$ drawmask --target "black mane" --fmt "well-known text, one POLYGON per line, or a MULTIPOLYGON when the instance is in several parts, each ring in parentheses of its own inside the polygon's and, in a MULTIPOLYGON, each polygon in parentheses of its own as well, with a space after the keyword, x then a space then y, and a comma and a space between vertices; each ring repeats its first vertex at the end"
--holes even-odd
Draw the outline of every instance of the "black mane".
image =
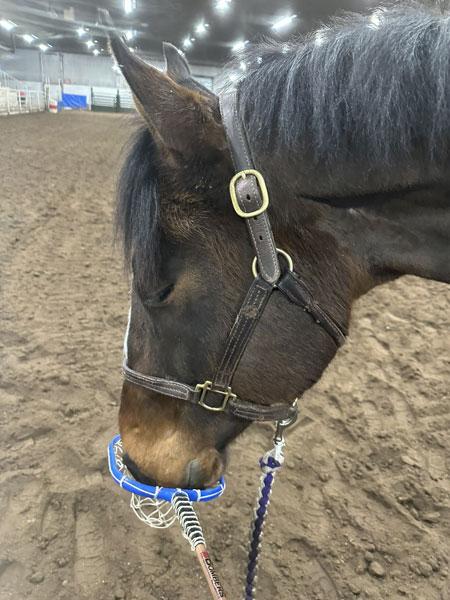
MULTIPOLYGON (((374 192, 417 185, 437 178, 446 171, 450 153, 450 15, 416 4, 379 9, 370 15, 351 14, 334 20, 331 25, 288 44, 270 41, 250 46, 231 67, 235 73, 243 60, 247 68, 239 81, 240 109, 255 155, 275 164, 277 157, 292 169, 304 191, 323 196, 374 192)), ((157 265, 159 241, 159 206, 157 176, 157 148, 148 130, 144 127, 134 138, 120 178, 116 225, 123 238, 126 261, 129 265, 134 254, 140 276, 149 279, 157 265)))
POLYGON ((246 69, 239 81, 241 115, 246 125, 252 146, 262 157, 269 150, 299 164, 308 162, 310 170, 316 177, 334 179, 335 187, 339 187, 336 178, 346 181, 355 172, 372 171, 375 180, 382 182, 385 170, 404 169, 398 179, 409 176, 408 185, 433 177, 438 165, 447 166, 450 136, 450 14, 415 4, 379 9, 370 15, 351 14, 334 20, 331 25, 290 44, 268 41, 247 48, 232 66, 237 73, 240 62, 245 61, 246 69))
POLYGON ((122 239, 126 263, 130 268, 132 259, 140 267, 134 271, 136 275, 144 281, 153 277, 159 256, 159 211, 160 207, 158 191, 157 165, 158 157, 155 143, 148 129, 144 127, 138 130, 130 142, 127 157, 120 175, 118 189, 118 199, 116 215, 116 230, 122 239))

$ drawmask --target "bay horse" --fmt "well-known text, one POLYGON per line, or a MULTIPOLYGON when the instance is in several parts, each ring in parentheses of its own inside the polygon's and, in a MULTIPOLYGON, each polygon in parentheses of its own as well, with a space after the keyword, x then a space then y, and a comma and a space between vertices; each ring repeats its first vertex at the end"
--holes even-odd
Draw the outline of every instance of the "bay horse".
MULTIPOLYGON (((225 73, 234 73, 240 61, 247 67, 234 83, 238 88, 237 113, 248 138, 258 169, 262 172, 270 192, 269 213, 277 246, 286 250, 317 301, 344 332, 348 329, 353 302, 374 287, 407 274, 449 283, 450 186, 450 18, 438 10, 413 5, 390 7, 368 15, 347 15, 316 32, 287 44, 267 41, 250 46, 225 73)), ((185 58, 174 47, 165 44, 166 72, 161 72, 137 58, 114 33, 110 42, 120 67, 133 92, 144 126, 134 139, 119 182, 117 225, 123 239, 126 262, 132 272, 131 308, 128 335, 128 362, 135 371, 197 384, 210 377, 224 351, 225 340, 251 281, 252 252, 243 220, 237 218, 228 196, 228 183, 234 172, 216 95, 194 82, 185 58)), ((229 414, 217 414, 126 382, 122 388, 119 425, 129 467, 139 480, 164 486, 207 487, 217 480, 226 467, 226 448, 248 425, 248 421, 229 414)), ((336 344, 306 311, 295 310, 284 295, 273 293, 236 372, 233 387, 242 399, 254 399, 266 406, 282 401, 289 405, 316 382, 337 352, 336 344)))

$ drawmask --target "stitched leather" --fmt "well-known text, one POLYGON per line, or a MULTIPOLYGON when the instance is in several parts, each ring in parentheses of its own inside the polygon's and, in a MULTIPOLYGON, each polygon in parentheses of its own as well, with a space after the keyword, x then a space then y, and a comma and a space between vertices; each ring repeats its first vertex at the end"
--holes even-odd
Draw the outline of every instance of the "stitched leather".
POLYGON ((288 270, 283 275, 277 284, 277 288, 292 302, 303 308, 304 311, 310 314, 317 324, 321 325, 324 330, 332 337, 338 346, 342 345, 345 341, 345 336, 338 325, 334 321, 318 304, 314 299, 309 289, 304 281, 294 272, 288 270))
POLYGON ((263 313, 264 309, 273 290, 273 286, 269 284, 258 276, 253 281, 241 307, 228 337, 227 344, 223 357, 213 380, 216 386, 225 388, 231 385, 232 378, 254 330, 263 313))
MULTIPOLYGON (((270 283, 274 283, 278 280, 281 272, 272 231, 268 215, 266 211, 255 217, 245 219, 252 243, 258 258, 259 271, 263 279, 270 283)), ((222 119, 226 131, 229 146, 235 167, 237 171, 255 168, 246 137, 245 131, 236 111, 237 104, 236 91, 232 91, 222 96, 220 104, 222 119)), ((246 212, 252 212, 261 207, 263 202, 255 176, 249 175, 244 179, 240 179, 236 185, 236 192, 237 200, 241 209, 246 212)))
MULTIPOLYGON (((172 380, 142 374, 133 370, 124 363, 123 368, 123 375, 125 380, 133 384, 157 393, 198 405, 202 394, 202 390, 198 391, 192 386, 172 380)), ((254 421, 277 421, 289 418, 295 414, 296 410, 291 406, 279 403, 268 406, 256 404, 236 397, 232 397, 228 401, 226 408, 226 412, 243 419, 254 421)), ((204 401, 208 406, 217 408, 223 405, 224 395, 209 389, 204 395, 204 401)))
POLYGON ((153 391, 179 399, 183 400, 187 400, 190 393, 194 391, 191 386, 176 381, 143 374, 132 369, 124 361, 122 368, 124 379, 131 383, 152 391, 153 391))

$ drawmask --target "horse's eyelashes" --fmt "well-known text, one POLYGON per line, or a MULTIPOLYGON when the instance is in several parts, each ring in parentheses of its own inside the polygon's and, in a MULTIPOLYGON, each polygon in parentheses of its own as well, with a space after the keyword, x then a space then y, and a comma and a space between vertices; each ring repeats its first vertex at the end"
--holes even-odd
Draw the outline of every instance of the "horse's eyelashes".
POLYGON ((171 284, 161 289, 147 297, 144 302, 144 305, 149 308, 164 305, 170 296, 174 288, 174 284, 171 284))

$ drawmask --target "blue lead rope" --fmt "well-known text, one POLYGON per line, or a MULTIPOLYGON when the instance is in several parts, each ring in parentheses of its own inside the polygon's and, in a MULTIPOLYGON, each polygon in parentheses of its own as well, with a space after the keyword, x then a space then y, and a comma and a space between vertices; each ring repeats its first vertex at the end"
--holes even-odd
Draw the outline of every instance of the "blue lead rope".
POLYGON ((248 555, 247 575, 245 585, 245 600, 254 600, 258 566, 258 561, 261 548, 261 542, 265 520, 270 502, 270 497, 276 472, 283 466, 284 459, 283 453, 284 441, 282 436, 276 436, 274 442, 274 448, 263 456, 260 460, 260 467, 262 471, 261 481, 261 485, 255 511, 255 516, 251 531, 250 540, 250 547, 248 555))
MULTIPOLYGON (((212 500, 223 493, 225 486, 223 477, 215 487, 205 490, 187 490, 145 485, 128 476, 122 457, 123 450, 120 436, 115 436, 109 445, 108 452, 109 469, 113 478, 120 486, 133 494, 132 498, 144 497, 144 499, 154 502, 153 506, 158 510, 162 501, 171 502, 182 527, 184 535, 188 539, 196 553, 214 598, 225 598, 224 592, 205 546, 202 529, 193 509, 191 502, 212 500)), ((284 430, 295 422, 296 416, 277 423, 273 448, 260 459, 261 477, 260 488, 251 531, 247 570, 244 595, 246 600, 254 600, 261 541, 276 472, 282 467, 284 460, 283 449, 285 445, 283 434, 284 430)), ((132 508, 141 520, 154 527, 169 526, 173 521, 165 521, 167 514, 159 515, 151 521, 152 515, 145 514, 143 518, 132 503, 132 508)))

